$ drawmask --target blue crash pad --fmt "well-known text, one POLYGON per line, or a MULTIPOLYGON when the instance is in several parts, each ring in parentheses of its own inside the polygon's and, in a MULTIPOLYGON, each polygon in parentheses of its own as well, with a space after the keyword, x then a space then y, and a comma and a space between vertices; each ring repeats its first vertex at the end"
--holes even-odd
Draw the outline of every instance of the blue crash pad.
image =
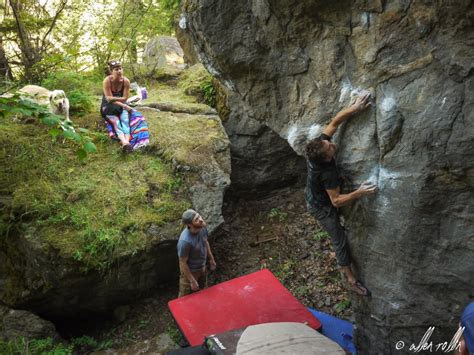
POLYGON ((355 346, 353 342, 353 325, 349 322, 330 315, 316 310, 311 308, 307 309, 321 322, 322 326, 322 334, 336 342, 346 350, 350 352, 354 355, 356 355, 356 350, 355 346))

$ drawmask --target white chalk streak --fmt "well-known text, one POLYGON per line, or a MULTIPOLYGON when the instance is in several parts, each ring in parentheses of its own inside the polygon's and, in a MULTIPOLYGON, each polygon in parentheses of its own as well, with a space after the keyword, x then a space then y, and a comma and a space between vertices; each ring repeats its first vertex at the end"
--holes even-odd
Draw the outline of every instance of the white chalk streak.
POLYGON ((380 107, 383 112, 389 112, 393 110, 396 106, 397 104, 395 100, 393 98, 389 97, 385 97, 382 101, 380 107))
POLYGON ((289 127, 286 138, 289 144, 298 154, 303 155, 304 149, 308 141, 317 137, 322 131, 322 127, 318 124, 314 124, 310 126, 298 126, 297 124, 293 124, 293 125, 289 127))

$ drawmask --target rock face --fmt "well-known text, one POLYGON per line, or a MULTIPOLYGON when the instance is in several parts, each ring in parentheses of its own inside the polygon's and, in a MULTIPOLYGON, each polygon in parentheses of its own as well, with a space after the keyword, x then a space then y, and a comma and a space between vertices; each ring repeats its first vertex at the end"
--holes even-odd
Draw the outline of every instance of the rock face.
POLYGON ((175 37, 163 36, 159 36, 148 41, 145 47, 143 58, 143 62, 154 69, 163 67, 166 65, 179 65, 184 63, 183 56, 183 51, 175 37))
POLYGON ((12 340, 21 337, 29 339, 44 339, 50 337, 54 339, 59 339, 59 336, 56 331, 54 324, 39 317, 29 312, 20 310, 14 310, 0 305, 0 339, 7 340, 12 340))
POLYGON ((374 94, 372 107, 340 128, 334 140, 340 147, 337 159, 345 174, 351 176, 354 187, 367 178, 378 184, 379 192, 373 197, 361 200, 345 211, 351 246, 358 273, 374 294, 371 299, 354 300, 357 324, 356 340, 363 353, 400 353, 395 348, 396 341, 418 344, 430 325, 437 328, 430 341, 437 344, 452 339, 462 307, 474 296, 474 229, 472 204, 474 179, 473 163, 474 153, 474 78, 473 74, 474 36, 473 26, 474 10, 470 1, 440 2, 435 4, 419 1, 392 0, 320 1, 248 0, 233 2, 202 0, 187 0, 183 6, 187 29, 204 64, 229 90, 233 91, 253 120, 250 127, 246 120, 229 122, 231 136, 253 133, 255 149, 265 150, 272 141, 254 132, 270 129, 288 142, 300 155, 306 138, 315 136, 336 112, 349 103, 351 96, 365 88, 374 94))
POLYGON ((286 141, 262 122, 255 119, 251 109, 245 105, 239 96, 230 90, 227 95, 227 105, 230 111, 227 119, 223 123, 231 143, 231 157, 232 167, 230 193, 234 195, 240 195, 244 194, 257 195, 266 193, 274 189, 290 185, 301 179, 301 173, 305 168, 305 162, 303 158, 296 155, 286 141))
POLYGON ((191 38, 186 31, 186 20, 183 16, 175 25, 176 38, 178 41, 183 52, 183 58, 185 63, 189 65, 193 65, 199 63, 198 55, 194 48, 194 46, 191 38))
MULTIPOLYGON (((116 265, 105 273, 94 270, 84 273, 77 262, 71 258, 66 258, 58 254, 53 247, 32 240, 32 236, 12 235, 6 239, 3 245, 7 245, 10 253, 0 253, 2 260, 0 264, 1 283, 12 285, 4 288, 0 294, 2 301, 11 306, 17 308, 30 310, 46 318, 72 317, 82 314, 107 312, 118 304, 124 303, 156 285, 176 280, 178 276, 176 249, 176 240, 158 241, 162 238, 154 238, 156 242, 151 243, 146 250, 139 251, 134 255, 127 255, 119 259, 116 265)), ((177 238, 160 228, 158 233, 169 238, 177 238)))

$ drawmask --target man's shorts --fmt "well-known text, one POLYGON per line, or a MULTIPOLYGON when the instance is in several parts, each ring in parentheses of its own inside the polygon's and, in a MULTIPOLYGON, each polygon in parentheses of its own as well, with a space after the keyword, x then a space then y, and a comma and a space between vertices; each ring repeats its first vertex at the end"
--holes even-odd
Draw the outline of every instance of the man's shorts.
MULTIPOLYGON (((193 292, 191 288, 191 284, 187 278, 185 276, 183 272, 180 273, 179 286, 179 293, 178 297, 181 297, 189 294, 193 292)), ((203 270, 195 272, 190 272, 197 281, 199 285, 199 290, 203 289, 207 287, 207 273, 206 268, 203 268, 203 270)))
POLYGON ((349 247, 344 229, 341 225, 338 212, 336 208, 332 206, 317 208, 310 205, 307 205, 309 213, 317 219, 323 228, 323 229, 327 231, 331 238, 334 250, 336 254, 337 263, 341 266, 349 266, 351 263, 349 247))

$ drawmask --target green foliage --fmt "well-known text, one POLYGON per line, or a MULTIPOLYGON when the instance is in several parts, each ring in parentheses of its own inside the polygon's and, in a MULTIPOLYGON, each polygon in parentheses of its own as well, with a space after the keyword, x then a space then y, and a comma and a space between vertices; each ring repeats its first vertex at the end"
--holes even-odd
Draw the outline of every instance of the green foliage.
POLYGON ((276 208, 272 208, 269 213, 268 216, 269 218, 273 220, 276 219, 281 222, 287 220, 288 216, 289 215, 285 212, 282 212, 280 209, 276 208))
MULTIPOLYGON (((118 59, 128 63, 137 63, 138 49, 143 49, 148 40, 158 35, 173 35, 173 22, 179 11, 179 3, 175 0, 150 0, 117 2, 112 0, 103 0, 103 6, 87 6, 88 17, 84 19, 83 24, 93 35, 95 41, 91 42, 86 50, 94 59, 98 67, 103 67, 110 59, 118 59)), ((81 16, 85 10, 78 9, 75 16, 81 16)), ((89 0, 83 1, 91 4, 96 2, 89 0)))
POLYGON ((100 346, 98 341, 93 338, 89 336, 83 335, 85 336, 78 337, 71 339, 71 342, 74 348, 76 354, 77 353, 84 354, 92 352, 96 350, 101 350, 100 346))
POLYGON ((351 306, 351 301, 349 300, 343 300, 339 302, 334 306, 336 312, 340 313, 347 309, 351 306))
POLYGON ((72 126, 72 125, 65 126, 62 122, 62 117, 49 112, 46 108, 39 105, 31 101, 22 99, 17 95, 10 97, 0 97, 0 119, 6 119, 14 115, 24 116, 37 118, 41 123, 53 127, 48 131, 54 142, 58 137, 62 137, 75 143, 77 149, 76 153, 80 160, 83 160, 87 157, 88 153, 95 153, 97 149, 92 141, 91 137, 87 135, 88 131, 84 129, 80 130, 80 133, 76 132, 72 126))
POLYGON ((183 73, 180 78, 179 83, 179 87, 181 87, 187 95, 195 96, 200 102, 204 102, 205 104, 215 108, 217 99, 217 91, 213 83, 213 79, 211 75, 202 64, 195 64, 183 73))
POLYGON ((215 88, 213 84, 213 78, 207 71, 202 64, 195 64, 182 74, 180 78, 179 85, 184 91, 186 94, 191 95, 197 97, 198 101, 203 102, 208 105, 212 107, 216 106, 217 93, 215 88))
POLYGON ((146 328, 148 326, 149 322, 149 320, 140 320, 138 326, 139 329, 146 328))
POLYGON ((32 340, 21 337, 7 341, 0 340, 0 354, 17 355, 69 355, 75 353, 85 354, 90 352, 103 350, 110 347, 112 344, 111 340, 100 342, 89 336, 83 336, 81 337, 72 338, 69 343, 59 342, 55 342, 52 338, 40 339, 32 339, 32 340))
POLYGON ((6 341, 0 340, 0 354, 19 355, 68 355, 73 353, 73 346, 62 343, 55 343, 52 338, 42 339, 37 339, 29 340, 25 338, 21 337, 14 340, 6 341))
MULTIPOLYGON (((87 165, 78 161, 70 147, 77 144, 74 139, 50 141, 49 134, 41 125, 28 125, 15 123, 8 120, 0 120, 0 161, 9 161, 0 172, 0 180, 4 182, 6 203, 0 211, 1 229, 6 231, 10 226, 20 229, 30 226, 36 229, 35 237, 41 242, 55 246, 63 255, 75 258, 84 270, 93 269, 105 270, 125 253, 131 254, 147 245, 152 239, 148 233, 151 224, 162 226, 177 220, 184 209, 189 208, 189 202, 184 196, 182 177, 174 172, 171 164, 146 154, 123 155, 118 148, 102 133, 89 132, 92 145, 84 144, 84 150, 98 146, 97 153, 88 156, 87 165)), ((97 114, 90 114, 77 119, 77 123, 87 126, 95 125, 97 114)))
POLYGON ((317 232, 313 235, 313 240, 318 241, 320 241, 328 239, 330 236, 326 231, 322 230, 317 232))
POLYGON ((215 108, 216 106, 216 102, 217 94, 213 84, 212 80, 202 82, 200 86, 203 93, 204 98, 204 102, 208 105, 215 108))
POLYGON ((119 59, 125 62, 136 63, 140 52, 148 40, 158 35, 172 35, 174 31, 173 24, 179 12, 179 0, 142 0, 126 1, 104 0, 98 2, 94 0, 48 1, 15 0, 5 3, 5 7, 0 9, 2 18, 3 46, 16 78, 31 83, 40 83, 51 71, 64 70, 74 70, 92 67, 101 70, 110 59, 119 59), (14 7, 17 11, 15 17, 14 7))
POLYGON ((175 343, 179 343, 182 338, 182 337, 180 333, 176 326, 170 325, 169 325, 166 330, 166 331, 170 337, 175 343))
POLYGON ((310 292, 310 288, 308 286, 304 285, 300 285, 295 289, 294 293, 297 299, 302 299, 310 292))
POLYGON ((80 116, 92 111, 95 107, 96 103, 95 102, 96 99, 94 95, 98 92, 101 93, 101 78, 90 74, 86 75, 68 71, 60 71, 50 73, 47 78, 42 81, 42 85, 50 90, 60 89, 65 91, 70 103, 70 111, 71 115, 78 115, 80 116))
POLYGON ((283 282, 288 278, 292 277, 294 273, 294 268, 295 262, 291 259, 287 259, 282 262, 278 262, 279 258, 274 258, 276 259, 271 259, 271 270, 280 281, 283 282))

